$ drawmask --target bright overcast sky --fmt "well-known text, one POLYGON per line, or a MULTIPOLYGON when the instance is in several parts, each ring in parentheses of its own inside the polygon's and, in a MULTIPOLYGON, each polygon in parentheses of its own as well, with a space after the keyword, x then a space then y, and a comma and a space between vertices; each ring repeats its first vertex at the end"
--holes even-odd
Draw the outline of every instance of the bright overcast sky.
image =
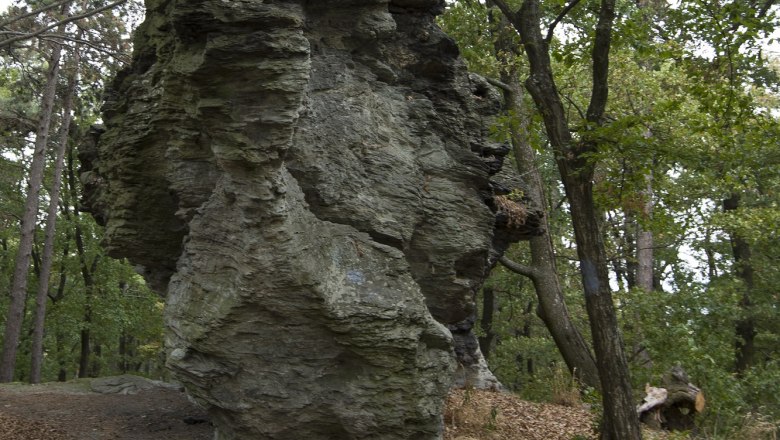
MULTIPOLYGON (((776 56, 780 55, 780 43, 775 43, 765 47, 771 54, 776 56)), ((12 2, 14 0, 0 0, 0 13, 4 12, 7 8, 12 2)), ((780 38, 780 28, 772 34, 772 38, 780 38)), ((679 0, 673 0, 678 3, 679 3, 679 0)))

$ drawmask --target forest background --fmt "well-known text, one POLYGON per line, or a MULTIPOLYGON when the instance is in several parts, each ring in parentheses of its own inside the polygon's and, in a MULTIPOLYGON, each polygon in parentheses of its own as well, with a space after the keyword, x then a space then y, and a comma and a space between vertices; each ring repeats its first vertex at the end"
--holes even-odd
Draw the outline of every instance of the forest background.
MULTIPOLYGON (((678 364, 707 395, 708 410, 699 418, 699 434, 707 438, 744 438, 746 426, 769 426, 763 433, 776 436, 780 410, 780 290, 780 229, 779 62, 771 50, 778 19, 775 1, 682 0, 673 3, 660 0, 616 1, 605 110, 596 125, 588 117, 599 2, 551 0, 538 2, 558 94, 573 138, 598 145, 583 158, 592 169, 593 199, 606 252, 614 309, 623 339, 634 395, 678 364)), ((108 257, 101 248, 102 228, 80 210, 79 146, 90 142, 90 127, 98 121, 105 85, 130 59, 130 32, 142 15, 142 5, 132 0, 15 1, 0 19, 0 286, 9 286, 0 297, 0 331, 4 339, 0 379, 37 382, 129 372, 165 377, 162 343, 162 299, 150 291, 130 263, 108 257)), ((552 287, 566 301, 569 330, 592 340, 570 210, 543 115, 522 85, 530 71, 523 43, 511 21, 522 2, 450 1, 440 25, 456 39, 471 70, 490 79, 506 97, 504 115, 493 128, 496 138, 514 147, 513 163, 531 185, 509 196, 537 204, 546 212, 547 233, 538 240, 517 244, 494 272, 478 298, 480 345, 492 369, 508 388, 531 400, 554 400, 573 393, 599 410, 598 388, 572 360, 560 354, 566 350, 551 334, 555 317, 544 306, 552 287), (548 246, 550 259, 539 258, 548 246)))

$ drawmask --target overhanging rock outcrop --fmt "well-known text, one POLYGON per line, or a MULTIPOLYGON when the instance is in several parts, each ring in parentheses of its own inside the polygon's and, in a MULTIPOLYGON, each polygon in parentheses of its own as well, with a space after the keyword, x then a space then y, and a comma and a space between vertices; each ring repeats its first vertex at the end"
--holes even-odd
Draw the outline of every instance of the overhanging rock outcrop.
POLYGON ((507 228, 496 234, 495 186, 489 179, 499 168, 506 149, 487 140, 487 130, 499 107, 497 94, 480 78, 467 74, 453 42, 436 27, 434 18, 444 3, 437 0, 339 0, 297 1, 147 0, 147 17, 137 34, 133 64, 116 79, 105 107, 105 131, 93 149, 82 152, 87 206, 107 227, 106 244, 111 253, 143 266, 149 283, 166 295, 166 317, 170 367, 192 396, 209 408, 221 439, 435 439, 441 436, 441 410, 456 364, 449 325, 462 329, 474 311, 473 296, 502 247, 530 231, 507 228))

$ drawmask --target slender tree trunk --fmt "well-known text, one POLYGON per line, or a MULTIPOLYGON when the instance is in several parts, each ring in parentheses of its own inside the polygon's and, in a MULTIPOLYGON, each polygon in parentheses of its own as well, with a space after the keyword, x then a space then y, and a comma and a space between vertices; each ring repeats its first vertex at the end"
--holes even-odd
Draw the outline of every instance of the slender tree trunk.
POLYGON ((642 194, 644 198, 642 217, 637 224, 636 255, 637 263, 637 272, 636 276, 637 286, 646 292, 651 292, 653 289, 653 271, 654 255, 653 251, 654 243, 652 231, 646 229, 642 226, 642 222, 652 219, 653 207, 653 178, 652 171, 646 176, 646 187, 642 194))
MULTIPOLYGON (((654 253, 654 242, 653 233, 642 225, 652 219, 654 205, 653 198, 653 175, 651 170, 645 177, 645 188, 639 196, 643 198, 642 209, 638 218, 626 210, 625 216, 634 223, 636 235, 635 244, 635 262, 633 266, 633 278, 634 282, 631 288, 638 288, 640 292, 649 293, 655 290, 654 253)), ((639 316, 632 316, 630 323, 626 324, 626 329, 632 329, 635 333, 635 338, 630 359, 631 364, 646 367, 652 367, 652 360, 645 346, 643 330, 639 324, 639 316)), ((626 230, 626 236, 630 237, 630 233, 626 230)), ((636 310, 636 314, 642 313, 636 310)))
POLYGON ((62 177, 64 165, 64 158, 69 138, 73 98, 77 84, 80 59, 77 46, 74 50, 72 62, 72 70, 69 74, 68 85, 63 104, 63 114, 60 131, 60 139, 56 154, 49 204, 39 282, 36 298, 36 306, 33 329, 30 382, 35 384, 40 383, 43 358, 43 343, 46 309, 56 230, 56 222, 62 177))
MULTIPOLYGON (((751 261, 751 251, 749 243, 738 234, 734 233, 731 236, 731 244, 737 276, 742 280, 744 284, 742 296, 739 304, 743 314, 736 323, 735 360, 735 372, 740 376, 755 363, 755 352, 754 341, 757 333, 755 323, 751 294, 754 287, 754 271, 751 261)), ((732 193, 729 198, 723 201, 723 208, 726 212, 739 210, 741 198, 739 193, 732 193)))
POLYGON ((496 335, 493 328, 494 314, 497 309, 497 305, 495 292, 492 287, 485 287, 482 292, 483 298, 482 316, 480 321, 480 325, 483 336, 478 337, 481 352, 486 359, 488 359, 493 347, 495 338, 496 335))
MULTIPOLYGON (((59 367, 57 380, 62 382, 67 380, 67 372, 65 358, 65 336, 61 329, 58 326, 55 330, 55 346, 57 362, 59 367)), ((67 280, 67 271, 65 262, 67 257, 69 254, 69 236, 63 248, 62 263, 61 261, 60 272, 58 287, 55 295, 51 297, 52 305, 55 306, 59 300, 64 297, 65 287, 67 280)))
POLYGON ((637 221, 634 213, 629 210, 624 210, 625 219, 623 228, 625 249, 626 273, 626 283, 628 291, 637 288, 638 263, 636 258, 637 254, 637 233, 639 229, 637 225, 637 221))
MULTIPOLYGON (((540 228, 544 233, 529 240, 531 255, 530 269, 522 272, 532 280, 539 303, 537 314, 545 324, 572 375, 586 385, 600 390, 600 383, 595 360, 585 339, 573 323, 566 305, 556 266, 554 249, 549 225, 547 211, 541 220, 540 228)), ((518 171, 522 175, 527 186, 527 197, 538 207, 546 210, 547 205, 542 178, 536 163, 536 155, 527 136, 531 115, 523 101, 523 88, 519 81, 519 76, 516 68, 508 67, 511 63, 504 63, 509 70, 502 71, 501 80, 506 87, 503 87, 506 110, 515 115, 517 124, 511 132, 511 140, 518 171)), ((509 23, 505 17, 497 23, 497 53, 514 53, 519 51, 509 33, 509 23)), ((501 262, 511 270, 518 267, 505 259, 501 262)))
POLYGON ((84 234, 80 222, 77 183, 76 185, 73 147, 68 150, 68 183, 73 210, 74 238, 79 259, 80 268, 84 284, 85 302, 82 321, 82 328, 80 332, 79 378, 89 377, 91 373, 89 361, 92 353, 91 346, 92 302, 95 290, 94 275, 100 258, 97 254, 90 264, 87 260, 87 256, 84 244, 84 234))
POLYGON ((89 377, 99 377, 101 370, 100 360, 102 356, 102 346, 99 344, 94 344, 92 348, 93 355, 91 358, 91 364, 88 373, 89 377))
POLYGON ((65 350, 65 335, 61 331, 57 330, 55 336, 55 341, 57 349, 58 357, 58 363, 59 367, 58 372, 57 381, 61 382, 65 382, 67 379, 67 367, 64 356, 60 356, 65 350))
POLYGON ((713 246, 710 244, 713 243, 712 236, 712 231, 708 226, 705 230, 705 234, 704 241, 706 244, 704 247, 705 254, 707 258, 708 276, 708 280, 713 280, 719 276, 717 268, 717 260, 713 246))
MULTIPOLYGON (((634 405, 627 361, 619 331, 609 282, 608 263, 597 209, 593 197, 593 182, 594 166, 587 158, 598 148, 596 143, 585 139, 575 142, 569 130, 568 121, 553 78, 548 43, 542 38, 538 0, 525 0, 518 13, 514 13, 503 0, 493 0, 520 33, 530 65, 531 75, 525 83, 543 118, 548 138, 551 144, 570 206, 570 212, 575 235, 586 304, 591 326, 603 398, 604 413, 601 429, 601 440, 634 440, 642 438, 634 405)), ((614 18, 614 0, 601 0, 592 54, 593 66, 593 80, 590 103, 586 112, 586 119, 591 126, 598 126, 602 122, 608 95, 607 82, 612 25, 614 18)))
POLYGON ((53 44, 51 56, 49 60, 49 69, 46 76, 46 85, 41 100, 41 115, 36 135, 36 139, 26 196, 25 209, 22 219, 19 246, 16 258, 11 293, 11 299, 6 320, 2 354, 0 358, 0 382, 9 382, 13 380, 18 345, 20 337, 27 294, 28 273, 38 210, 39 194, 43 179, 49 130, 55 97, 61 51, 60 44, 53 44))
MULTIPOLYGON (((532 330, 531 323, 532 313, 534 309, 534 301, 529 301, 524 311, 524 323, 522 332, 522 336, 530 339, 532 336, 532 330)), ((532 377, 535 373, 535 363, 533 357, 529 356, 526 360, 526 366, 525 364, 526 372, 532 377)))

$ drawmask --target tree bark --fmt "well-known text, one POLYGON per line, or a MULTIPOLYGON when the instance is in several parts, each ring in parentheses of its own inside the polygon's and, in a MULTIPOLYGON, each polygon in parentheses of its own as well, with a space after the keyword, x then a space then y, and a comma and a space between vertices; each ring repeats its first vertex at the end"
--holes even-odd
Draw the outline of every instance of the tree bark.
POLYGON ((72 62, 72 71, 68 77, 68 87, 63 102, 63 115, 60 130, 60 139, 56 154, 47 218, 44 247, 42 258, 39 282, 36 298, 36 305, 33 328, 30 382, 34 384, 40 383, 43 358, 43 346, 44 328, 49 285, 49 279, 51 272, 56 229, 56 223, 62 176, 64 165, 64 158, 69 138, 73 100, 77 84, 80 59, 78 47, 75 47, 72 62))
MULTIPOLYGON (((568 200, 576 241, 587 311, 590 321, 603 396, 604 414, 601 430, 601 440, 632 440, 641 438, 638 418, 635 411, 627 362, 619 331, 609 283, 607 258, 599 220, 600 216, 593 199, 593 165, 588 159, 588 155, 596 150, 597 144, 586 139, 575 143, 569 130, 568 121, 553 78, 548 45, 541 35, 538 0, 525 0, 518 13, 513 13, 503 0, 494 0, 521 35, 532 72, 525 84, 543 118, 548 138, 553 150, 568 200)), ((593 127, 601 125, 608 95, 607 79, 612 22, 614 18, 614 0, 602 0, 600 9, 592 55, 593 63, 593 83, 590 103, 586 114, 588 124, 593 127)))
POLYGON ((480 347, 480 350, 485 358, 488 359, 493 347, 494 341, 496 336, 493 327, 494 315, 497 308, 495 290, 491 287, 485 287, 482 292, 483 298, 482 316, 480 321, 480 325, 483 335, 478 338, 480 347))
POLYGON ((90 377, 90 357, 92 352, 91 348, 92 300, 94 293, 95 285, 93 276, 99 260, 99 255, 96 255, 90 265, 88 262, 84 242, 83 230, 80 223, 78 193, 76 184, 73 148, 69 148, 68 153, 68 183, 73 209, 74 238, 79 259, 79 263, 84 285, 85 302, 83 315, 82 326, 80 333, 80 349, 78 378, 90 377))
POLYGON ((646 182, 646 187, 642 194, 644 198, 642 213, 642 217, 637 224, 636 254, 637 264, 636 282, 638 287, 646 292, 651 292, 653 289, 653 271, 654 255, 653 251, 654 243, 652 231, 648 230, 642 226, 642 222, 652 218, 653 206, 653 179, 652 170, 645 176, 646 182))
MULTIPOLYGON (((755 363, 755 352, 754 341, 757 333, 753 315, 751 294, 754 287, 754 270, 750 261, 751 257, 751 249, 749 243, 737 233, 731 233, 731 246, 734 259, 735 268, 737 276, 743 281, 744 285, 739 305, 742 310, 742 316, 736 321, 735 362, 735 372, 740 376, 755 363)), ((741 198, 739 193, 732 193, 729 198, 723 201, 723 208, 725 212, 739 210, 741 198)))
POLYGON ((36 134, 36 139, 27 191, 24 213, 22 219, 19 246, 16 258, 11 291, 11 300, 7 314, 2 353, 0 360, 0 382, 9 382, 13 380, 18 345, 20 336, 27 293, 28 274, 38 210, 40 188, 42 184, 46 157, 45 156, 55 96, 61 53, 61 48, 59 44, 52 44, 52 50, 49 62, 49 69, 46 76, 46 85, 41 100, 41 114, 36 134))

